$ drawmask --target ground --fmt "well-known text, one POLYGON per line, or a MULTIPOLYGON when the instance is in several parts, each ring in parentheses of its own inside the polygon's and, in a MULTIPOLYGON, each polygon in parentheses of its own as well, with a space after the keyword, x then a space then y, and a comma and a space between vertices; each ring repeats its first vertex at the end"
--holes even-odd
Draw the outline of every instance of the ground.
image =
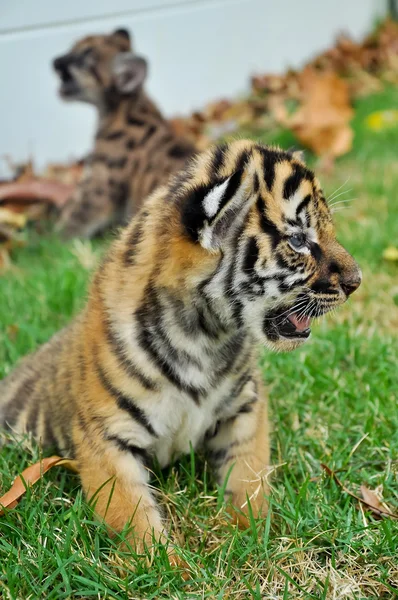
MULTIPOLYGON (((146 562, 122 553, 95 520, 81 493, 77 476, 60 469, 49 472, 22 500, 17 508, 0 517, 0 598, 57 600, 67 598, 136 599, 164 598, 343 599, 389 599, 398 596, 398 522, 388 517, 379 521, 340 488, 321 468, 321 462, 334 469, 347 488, 357 493, 360 483, 372 489, 381 486, 385 502, 398 511, 398 378, 398 264, 383 260, 383 250, 398 241, 398 130, 391 129, 376 133, 367 130, 364 118, 373 111, 397 106, 398 91, 390 91, 358 101, 354 120, 355 140, 353 152, 337 162, 333 175, 321 177, 328 195, 340 188, 336 216, 339 239, 355 255, 363 270, 363 286, 344 307, 315 326, 311 342, 296 353, 281 355, 264 354, 261 362, 271 404, 273 474, 270 512, 266 521, 255 523, 244 533, 231 526, 203 456, 190 456, 171 469, 158 475, 162 496, 183 556, 191 570, 191 580, 185 581, 169 567, 165 551, 159 551, 148 569, 146 562)), ((18 357, 32 350, 63 325, 82 304, 90 269, 107 242, 62 245, 55 240, 32 239, 31 245, 13 254, 15 269, 2 277, 0 289, 0 376, 8 373, 18 357)), ((0 490, 7 490, 16 474, 39 457, 39 449, 30 441, 2 448, 0 459, 0 490)), ((287 146, 295 142, 283 131, 276 138, 287 146)))

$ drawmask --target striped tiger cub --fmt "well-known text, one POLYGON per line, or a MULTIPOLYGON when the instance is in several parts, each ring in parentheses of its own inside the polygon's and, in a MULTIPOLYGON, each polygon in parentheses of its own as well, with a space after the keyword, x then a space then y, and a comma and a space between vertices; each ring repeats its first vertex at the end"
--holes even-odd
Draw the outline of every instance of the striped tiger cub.
POLYGON ((89 498, 96 494, 96 511, 112 529, 120 530, 132 520, 131 539, 138 549, 152 541, 152 533, 162 540, 165 526, 149 484, 148 468, 153 457, 164 467, 175 457, 205 446, 220 483, 227 481, 226 492, 240 524, 247 525, 248 497, 255 516, 266 514, 267 470, 270 464, 266 399, 256 369, 260 346, 275 350, 293 350, 309 339, 311 320, 342 304, 359 285, 362 277, 355 261, 336 240, 331 215, 317 179, 298 156, 251 141, 241 140, 213 147, 193 158, 187 167, 149 197, 143 207, 115 241, 93 279, 86 307, 76 319, 21 364, 0 386, 2 422, 18 432, 30 431, 44 446, 56 444, 61 452, 77 458, 83 487, 89 498))
POLYGON ((92 153, 85 159, 82 178, 62 210, 57 226, 64 237, 91 237, 111 226, 126 223, 139 209, 144 199, 161 184, 165 183, 171 174, 177 172, 194 153, 195 149, 189 141, 177 135, 154 103, 147 95, 145 89, 148 68, 147 61, 135 53, 129 32, 124 29, 118 29, 111 34, 87 36, 77 41, 67 53, 54 59, 53 66, 60 80, 59 95, 66 101, 84 102, 95 106, 98 113, 98 123, 92 153))

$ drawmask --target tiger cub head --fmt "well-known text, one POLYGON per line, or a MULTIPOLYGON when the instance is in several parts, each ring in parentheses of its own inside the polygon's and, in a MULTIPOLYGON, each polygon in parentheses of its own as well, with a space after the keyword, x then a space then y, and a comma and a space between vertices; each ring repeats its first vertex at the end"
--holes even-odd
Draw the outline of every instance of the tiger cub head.
POLYGON ((53 66, 61 81, 59 93, 64 100, 75 100, 89 103, 101 108, 125 95, 136 93, 140 90, 147 74, 147 62, 141 57, 136 55, 132 52, 130 36, 127 30, 119 29, 108 35, 95 35, 86 37, 76 42, 67 53, 54 59, 53 66))
POLYGON ((297 155, 251 141, 240 140, 211 149, 195 158, 185 175, 176 178, 173 184, 177 194, 184 235, 203 251, 217 255, 217 269, 200 288, 225 321, 247 328, 261 342, 275 350, 292 350, 309 338, 311 331, 311 321, 344 303, 361 283, 361 272, 356 262, 337 240, 331 214, 319 183, 314 174, 297 155))

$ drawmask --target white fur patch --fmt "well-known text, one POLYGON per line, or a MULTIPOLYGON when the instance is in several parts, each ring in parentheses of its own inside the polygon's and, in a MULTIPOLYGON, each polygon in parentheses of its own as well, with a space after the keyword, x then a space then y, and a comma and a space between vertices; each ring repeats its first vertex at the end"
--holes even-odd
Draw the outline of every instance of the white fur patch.
POLYGON ((230 179, 229 177, 226 181, 221 184, 214 187, 205 197, 203 201, 203 207, 207 216, 211 218, 215 216, 218 210, 220 203, 225 192, 230 179))

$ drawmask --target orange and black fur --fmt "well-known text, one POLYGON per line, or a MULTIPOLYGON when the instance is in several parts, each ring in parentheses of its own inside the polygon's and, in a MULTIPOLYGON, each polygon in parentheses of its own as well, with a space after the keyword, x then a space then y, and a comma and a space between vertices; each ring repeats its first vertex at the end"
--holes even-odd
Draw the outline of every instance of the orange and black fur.
POLYGON ((360 268, 336 239, 331 215, 317 179, 297 156, 250 141, 241 140, 212 148, 191 160, 190 165, 153 194, 109 250, 92 283, 86 307, 70 325, 24 361, 0 385, 0 420, 18 433, 29 431, 45 445, 57 444, 62 453, 76 457, 83 487, 89 498, 97 493, 96 511, 114 529, 120 530, 132 519, 134 541, 150 543, 152 531, 160 539, 165 526, 148 482, 148 466, 154 456, 162 467, 192 447, 205 447, 221 483, 228 477, 225 493, 237 511, 239 521, 245 525, 249 499, 255 517, 266 512, 267 472, 270 465, 266 400, 257 371, 258 345, 277 350, 294 350, 310 337, 310 320, 342 304, 361 282, 360 268))
POLYGON ((140 207, 144 198, 168 178, 170 174, 180 169, 195 150, 191 143, 175 134, 170 125, 144 91, 143 86, 147 73, 147 61, 132 52, 130 37, 126 30, 120 29, 109 35, 89 36, 77 42, 68 53, 55 59, 53 65, 61 80, 60 94, 63 99, 87 102, 96 105, 99 118, 93 151, 86 160, 81 181, 64 208, 58 227, 66 237, 90 237, 112 225, 127 222, 140 207))

